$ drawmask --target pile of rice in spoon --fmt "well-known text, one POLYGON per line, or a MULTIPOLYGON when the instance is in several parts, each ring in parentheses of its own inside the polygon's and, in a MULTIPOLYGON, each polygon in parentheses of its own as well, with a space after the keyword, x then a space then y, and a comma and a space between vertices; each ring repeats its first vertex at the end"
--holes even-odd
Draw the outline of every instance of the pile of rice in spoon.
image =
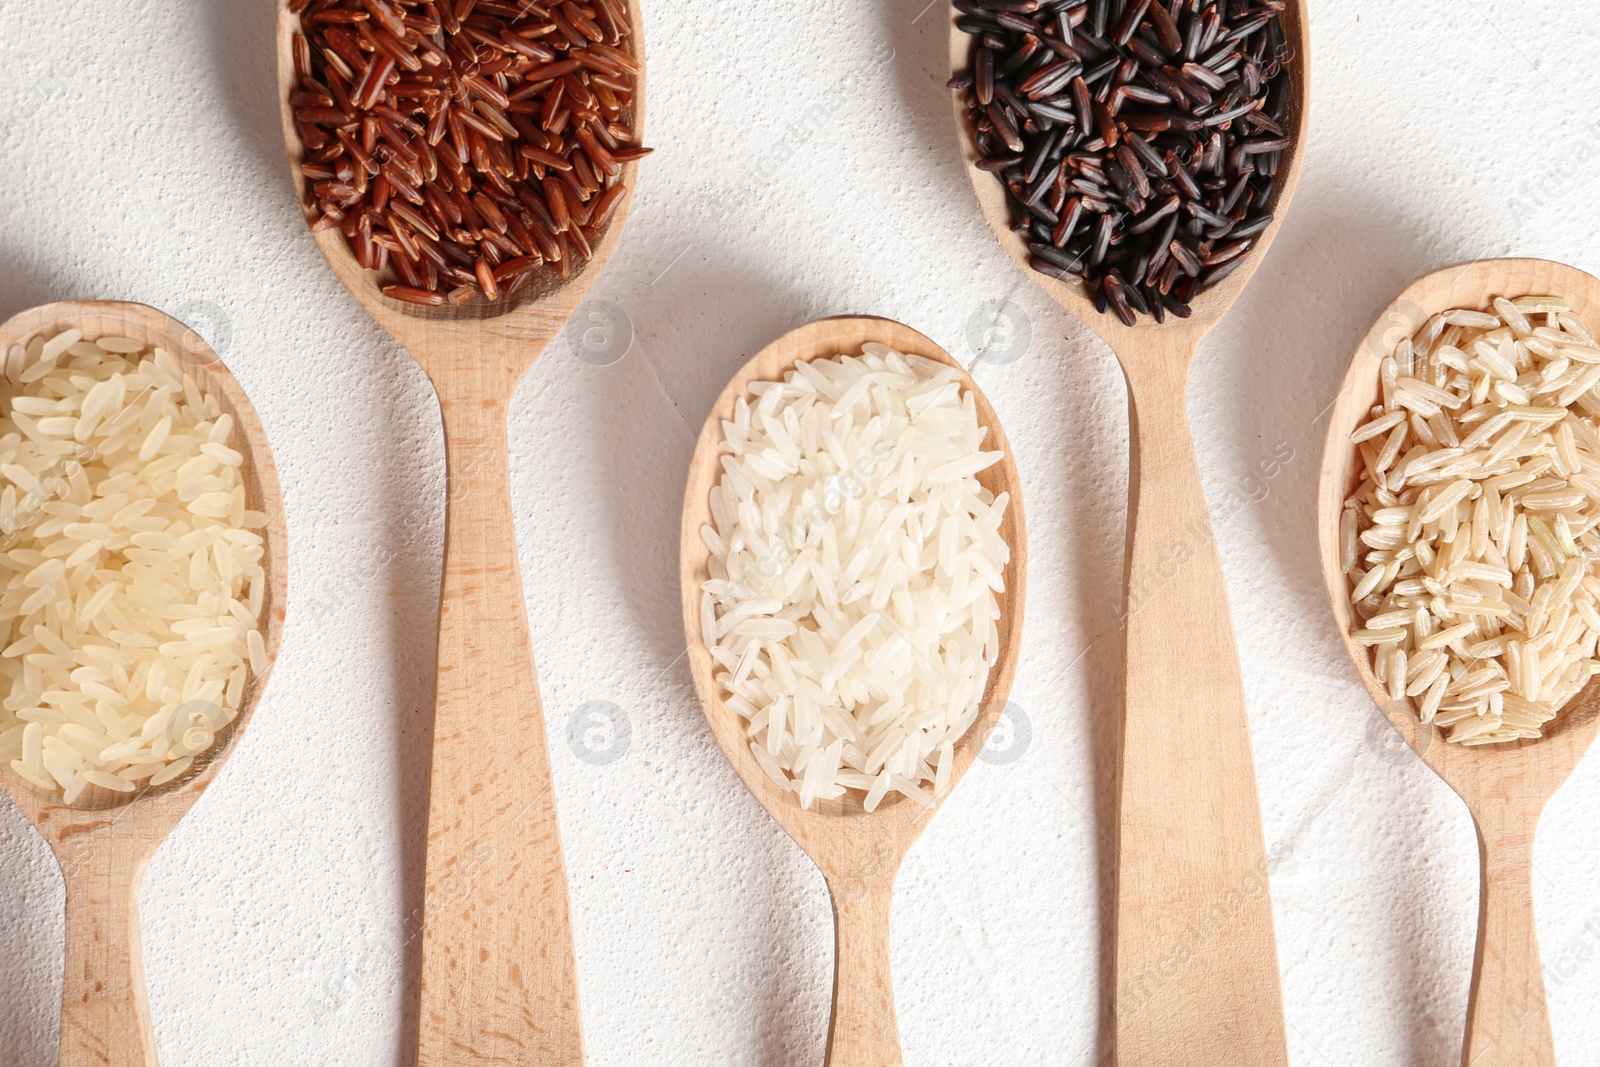
POLYGON ((1600 628, 1600 535, 1600 344, 1560 297, 1494 299, 1491 310, 1455 309, 1435 316, 1381 361, 1381 401, 1354 435, 1361 479, 1342 516, 1342 562, 1361 627, 1352 636, 1372 648, 1374 673, 1394 698, 1413 698, 1421 721, 1439 726, 1449 741, 1480 746, 1536 737, 1600 668, 1594 657, 1600 628))
POLYGON ((267 669, 259 618, 265 593, 263 514, 247 508, 243 455, 230 444, 234 421, 169 352, 118 336, 89 340, 73 329, 11 348, 0 384, 0 723, 0 759, 26 781, 73 804, 90 786, 120 794, 175 780, 187 772, 238 714, 249 677, 267 669))
POLYGON ((976 720, 999 649, 999 600, 1011 551, 1000 532, 1009 497, 986 490, 977 477, 1004 455, 983 449, 987 433, 955 367, 869 342, 860 354, 798 362, 782 381, 752 383, 753 404, 739 397, 731 420, 723 421, 722 480, 711 492, 712 524, 701 531, 711 554, 702 600, 701 629, 729 705, 747 720, 751 750, 775 783, 796 793, 803 807, 859 790, 870 812, 892 791, 929 807, 950 787, 955 744, 976 720))

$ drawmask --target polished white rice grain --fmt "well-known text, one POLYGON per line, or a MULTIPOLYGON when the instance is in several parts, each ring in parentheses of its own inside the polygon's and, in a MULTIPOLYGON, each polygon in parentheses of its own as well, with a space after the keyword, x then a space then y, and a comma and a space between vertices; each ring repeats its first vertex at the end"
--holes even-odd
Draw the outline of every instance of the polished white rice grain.
POLYGON ((999 531, 1010 499, 985 490, 976 477, 1004 457, 988 449, 972 395, 963 393, 958 370, 870 342, 861 353, 799 363, 779 382, 754 383, 723 424, 722 477, 709 496, 713 523, 700 531, 710 553, 699 623, 729 705, 747 720, 752 752, 767 774, 806 806, 855 791, 871 812, 893 791, 929 807, 950 788, 956 742, 975 720, 999 649, 999 600, 1011 551, 999 531))

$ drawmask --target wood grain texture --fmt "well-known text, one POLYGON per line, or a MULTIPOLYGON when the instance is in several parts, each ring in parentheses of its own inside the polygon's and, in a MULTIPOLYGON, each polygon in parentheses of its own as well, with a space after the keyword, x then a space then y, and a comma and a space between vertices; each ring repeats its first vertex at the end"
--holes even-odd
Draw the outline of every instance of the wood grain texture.
POLYGON ((1133 459, 1124 617, 1125 649, 1116 872, 1116 1050, 1122 1067, 1174 1064, 1284 1064, 1287 1053, 1267 870, 1241 673, 1227 592, 1185 417, 1187 353, 1180 348, 1143 374, 1129 374, 1133 459))
MULTIPOLYGON (((1054 280, 1029 268, 1025 238, 1011 230, 1004 188, 994 175, 977 168, 978 152, 958 94, 953 103, 960 146, 981 209, 1003 248, 1034 282, 1097 333, 1116 354, 1128 382, 1132 444, 1124 624, 1125 640, 1116 844, 1114 939, 1114 1052, 1119 1067, 1285 1067, 1287 1048, 1266 858, 1241 676, 1228 599, 1187 420, 1187 381, 1199 343, 1236 301, 1280 229, 1298 183, 1306 145, 1310 75, 1306 4, 1290 0, 1282 19, 1291 50, 1291 91, 1283 124, 1292 137, 1280 171, 1273 219, 1242 267, 1192 301, 1193 316, 1160 324, 1145 316, 1133 328, 1097 311, 1083 286, 1054 280)), ((951 8, 950 61, 953 73, 969 66, 974 39, 957 29, 951 8)))
POLYGON ((139 841, 125 837, 115 840, 108 835, 88 848, 63 864, 67 892, 64 963, 64 991, 58 1062, 61 1067, 156 1067, 158 1061, 142 967, 137 899, 139 887, 154 850, 141 849, 139 841))
MULTIPOLYGON (((506 426, 509 402, 522 375, 577 310, 620 238, 638 178, 639 162, 629 162, 621 173, 628 192, 588 261, 568 280, 550 276, 501 301, 427 308, 392 300, 358 264, 337 228, 312 233, 337 277, 368 312, 418 360, 437 392, 445 434, 448 490, 431 771, 419 1020, 419 1064, 429 1067, 516 1063, 537 1067, 577 1067, 585 1061, 566 879, 544 718, 529 639, 510 502, 506 426)), ((299 22, 280 1, 278 32, 279 99, 292 179, 308 224, 316 218, 300 168, 302 149, 287 99, 293 80, 292 42, 299 22)), ((625 117, 642 134, 646 79, 637 75, 635 104, 625 117)), ((632 49, 645 62, 641 12, 631 0, 632 49)))
POLYGON ((1542 260, 1510 259, 1470 262, 1428 274, 1408 286, 1383 313, 1355 352, 1331 413, 1319 478, 1318 534, 1323 573, 1338 627, 1361 679, 1395 729, 1465 802, 1475 821, 1482 851, 1480 926, 1462 1063, 1466 1067, 1546 1067, 1555 1061, 1533 915, 1531 878, 1534 832, 1547 801, 1571 774, 1600 729, 1600 686, 1590 683, 1537 740, 1473 747, 1447 743, 1436 727, 1420 724, 1413 699, 1393 700, 1372 672, 1370 651, 1348 638, 1354 621, 1348 581, 1340 569, 1339 524, 1344 502, 1357 485, 1356 450, 1349 438, 1380 398, 1379 368, 1382 358, 1435 314, 1454 308, 1487 308, 1495 296, 1555 295, 1564 297, 1590 328, 1600 325, 1600 281, 1577 269, 1542 260))
POLYGON ((825 1060, 832 1067, 902 1067, 897 1017, 895 1008, 890 965, 890 917, 895 871, 885 869, 879 877, 867 879, 848 878, 829 883, 836 928, 836 962, 833 987, 833 1007, 825 1060))
POLYGON ((173 352, 200 386, 234 417, 235 427, 228 443, 246 457, 242 470, 249 506, 266 514, 264 569, 267 579, 260 624, 269 662, 268 671, 249 679, 236 720, 219 733, 215 744, 185 775, 161 787, 125 794, 92 787, 70 808, 0 767, 0 786, 45 838, 63 869, 67 889, 65 974, 59 1060, 62 1067, 153 1067, 157 1063, 139 949, 137 894, 144 872, 158 847, 203 793, 238 742, 264 691, 281 643, 287 588, 287 539, 283 505, 270 446, 254 408, 216 353, 188 327, 155 309, 137 304, 113 302, 63 302, 29 309, 0 325, 0 351, 39 335, 80 327, 87 338, 123 336, 173 352))
MULTIPOLYGON (((961 369, 959 364, 930 340, 906 326, 885 319, 850 317, 819 320, 794 330, 758 353, 731 380, 707 416, 690 469, 681 525, 680 582, 691 672, 712 734, 748 789, 818 866, 829 885, 836 922, 836 958, 833 1010, 827 1057, 828 1067, 898 1067, 902 1064, 889 963, 889 915, 895 877, 906 854, 937 809, 926 809, 899 794, 889 794, 874 812, 866 813, 859 794, 813 803, 811 810, 801 809, 796 795, 777 786, 749 751, 744 720, 727 704, 715 678, 715 663, 700 632, 700 586, 708 577, 708 551, 698 531, 712 521, 708 495, 720 477, 721 421, 732 418, 734 402, 755 381, 779 380, 796 361, 859 353, 862 344, 872 340, 961 369)), ((1005 452, 1005 460, 977 476, 988 490, 1012 494, 1000 532, 1013 554, 1004 574, 1006 590, 1000 597, 1000 651, 975 724, 956 744, 951 789, 960 781, 986 742, 1005 705, 1015 675, 1023 616, 1027 554, 1020 480, 1000 421, 983 393, 962 368, 962 384, 974 396, 979 422, 989 430, 986 446, 1005 452)))

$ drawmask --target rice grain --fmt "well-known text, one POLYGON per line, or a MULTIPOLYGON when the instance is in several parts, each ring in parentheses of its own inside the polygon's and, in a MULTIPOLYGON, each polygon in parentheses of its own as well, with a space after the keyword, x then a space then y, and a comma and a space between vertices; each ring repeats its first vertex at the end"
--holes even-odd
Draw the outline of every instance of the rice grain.
POLYGON ((1011 552, 999 530, 1010 499, 984 489, 977 477, 1003 456, 983 449, 986 433, 955 368, 869 342, 860 354, 801 362, 780 382, 754 383, 723 424, 722 479, 710 492, 714 524, 701 532, 711 553, 702 595, 701 630, 729 705, 747 720, 752 752, 772 779, 796 794, 803 808, 856 791, 872 812, 891 791, 929 807, 950 787, 956 741, 975 723, 999 649, 999 601, 1011 552))
POLYGON ((1600 370, 1572 357, 1591 346, 1590 334, 1558 297, 1495 298, 1491 310, 1453 309, 1436 316, 1380 363, 1380 402, 1350 437, 1362 464, 1361 481, 1341 515, 1340 552, 1358 622, 1351 638, 1373 649, 1373 671, 1394 699, 1417 698, 1419 720, 1439 726, 1451 742, 1477 746, 1534 737, 1600 670, 1595 654, 1600 632, 1600 503, 1600 370))
POLYGON ((156 786, 179 778, 239 713, 247 674, 264 672, 267 658, 257 622, 264 588, 264 514, 246 509, 242 453, 227 444, 234 423, 167 352, 113 337, 103 346, 72 330, 29 343, 22 358, 6 360, 7 389, 0 396, 0 573, 0 759, 25 780, 72 803, 90 786, 126 793, 145 780, 156 786), (25 411, 61 413, 32 422, 25 411))

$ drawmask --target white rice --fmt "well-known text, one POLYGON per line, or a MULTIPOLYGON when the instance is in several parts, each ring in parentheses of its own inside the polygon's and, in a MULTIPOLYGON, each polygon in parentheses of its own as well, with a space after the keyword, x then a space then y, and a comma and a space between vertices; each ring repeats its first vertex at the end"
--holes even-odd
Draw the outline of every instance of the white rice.
POLYGON ((1535 737, 1600 670, 1595 654, 1600 630, 1600 366, 1600 347, 1559 297, 1496 299, 1489 310, 1455 309, 1436 316, 1380 363, 1383 400, 1352 436, 1363 481, 1347 501, 1341 524, 1341 558, 1361 625, 1352 636, 1373 649, 1373 670, 1394 698, 1413 697, 1420 720, 1443 728, 1449 741, 1478 746, 1535 737))
POLYGON ((265 670, 265 650, 257 624, 266 587, 262 567, 264 514, 248 509, 239 453, 229 442, 234 423, 169 353, 121 337, 87 342, 76 329, 10 349, 0 384, 0 749, 0 759, 25 780, 72 803, 91 785, 120 793, 178 779, 237 715, 250 673, 265 670))
POLYGON ((998 600, 1011 551, 999 531, 1009 497, 988 492, 976 477, 1004 455, 986 450, 972 394, 962 392, 957 369, 869 342, 861 353, 799 363, 782 381, 753 383, 754 405, 741 396, 724 428, 721 482, 710 491, 713 520, 701 533, 711 552, 701 611, 702 637, 721 669, 716 678, 748 725, 752 753, 775 782, 795 792, 803 807, 857 790, 871 812, 891 790, 930 807, 950 786, 955 743, 975 722, 1000 645, 998 600))

